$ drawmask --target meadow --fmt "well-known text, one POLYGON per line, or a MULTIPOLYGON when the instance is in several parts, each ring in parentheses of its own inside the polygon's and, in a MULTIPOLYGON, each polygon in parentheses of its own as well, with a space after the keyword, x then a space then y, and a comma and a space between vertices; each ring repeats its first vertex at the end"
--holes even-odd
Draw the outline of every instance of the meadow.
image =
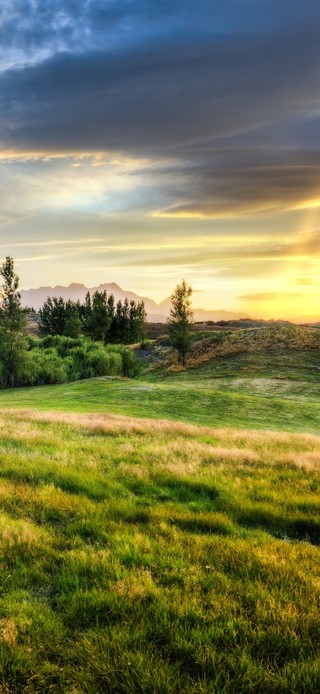
POLYGON ((3 692, 88 692, 286 692, 317 691, 320 680, 319 635, 320 439, 316 436, 204 428, 178 423, 142 420, 117 416, 50 413, 29 410, 2 413, 0 493, 1 508, 0 525, 1 540, 0 665, 3 692))
POLYGON ((190 354, 190 369, 178 370, 168 346, 156 344, 149 346, 138 379, 100 378, 53 386, 9 390, 0 392, 0 563, 0 692, 4 694, 37 693, 95 694, 102 692, 154 694, 300 693, 320 690, 320 555, 320 464, 318 354, 307 333, 301 341, 294 332, 294 345, 267 345, 268 336, 246 336, 247 349, 243 349, 243 334, 224 341, 228 356, 215 353, 223 349, 221 338, 206 335, 190 354))
POLYGON ((0 407, 36 408, 42 410, 55 410, 81 412, 107 412, 138 417, 171 419, 201 425, 220 426, 316 433, 320 431, 320 331, 276 327, 258 330, 229 331, 197 335, 188 360, 188 368, 184 370, 176 367, 176 355, 165 342, 154 343, 139 356, 142 360, 139 378, 104 377, 51 386, 34 387, 0 391, 0 407))

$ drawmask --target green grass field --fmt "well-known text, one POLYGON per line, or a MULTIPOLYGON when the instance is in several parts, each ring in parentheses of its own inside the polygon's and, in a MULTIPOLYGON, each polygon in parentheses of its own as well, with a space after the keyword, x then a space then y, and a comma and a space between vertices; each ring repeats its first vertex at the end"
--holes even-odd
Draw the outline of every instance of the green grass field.
POLYGON ((159 362, 155 361, 157 350, 152 356, 151 362, 144 363, 140 376, 134 379, 112 378, 108 377, 60 385, 0 391, 0 408, 11 407, 82 412, 106 412, 151 418, 164 418, 204 425, 290 431, 307 431, 320 434, 320 331, 311 333, 307 330, 253 330, 236 331, 224 338, 222 333, 212 333, 202 336, 197 334, 195 344, 189 358, 190 368, 182 372, 170 367, 175 356, 166 350, 160 351, 159 362), (160 365, 158 369, 151 368, 160 365))
POLYGON ((90 693, 104 692, 187 693, 311 692, 319 691, 320 511, 320 439, 314 436, 193 427, 189 425, 105 416, 20 411, 1 414, 0 524, 1 544, 0 651, 0 691, 13 694, 41 692, 90 693))
POLYGON ((225 384, 211 384, 189 378, 168 377, 165 381, 131 380, 123 380, 103 378, 62 385, 20 389, 0 392, 0 408, 36 408, 42 410, 55 410, 81 412, 113 413, 150 418, 165 418, 193 423, 214 426, 235 426, 243 428, 273 429, 275 430, 320 432, 320 408, 316 398, 306 395, 302 397, 280 393, 276 395, 251 393, 246 380, 236 386, 229 381, 225 384))
POLYGON ((190 368, 182 372, 172 366, 172 353, 156 345, 142 365, 138 379, 102 378, 54 386, 0 391, 0 586, 0 694, 40 693, 95 694, 114 692, 120 694, 251 694, 320 692, 320 499, 320 432, 318 335, 296 331, 289 337, 282 332, 282 344, 271 332, 254 333, 227 338, 207 335, 190 355, 190 368))

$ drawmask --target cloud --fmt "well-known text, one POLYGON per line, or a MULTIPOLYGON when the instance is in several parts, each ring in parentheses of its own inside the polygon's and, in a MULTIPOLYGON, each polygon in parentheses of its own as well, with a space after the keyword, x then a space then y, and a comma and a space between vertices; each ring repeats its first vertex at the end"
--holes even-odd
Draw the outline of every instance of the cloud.
MULTIPOLYGON (((47 3, 42 0, 2 0, 0 8, 0 33, 1 45, 12 52, 12 60, 24 57, 24 65, 30 61, 30 54, 38 63, 46 53, 50 55, 62 50, 74 51, 80 53, 97 47, 106 46, 112 50, 120 46, 139 45, 147 39, 156 38, 188 40, 190 33, 203 35, 214 34, 218 36, 237 32, 249 27, 256 29, 268 25, 268 3, 264 0, 258 12, 254 11, 251 0, 242 0, 241 8, 236 0, 230 0, 226 3, 221 0, 216 0, 213 6, 210 0, 198 0, 196 5, 190 0, 157 0, 157 4, 146 0, 102 0, 51 0, 47 3)), ((281 23, 281 11, 277 8, 277 21, 281 23)))
POLYGON ((294 280, 295 284, 305 286, 303 285, 309 286, 307 285, 312 285, 316 284, 316 282, 314 278, 306 277, 296 277, 298 278, 294 278, 294 280))
POLYGON ((312 206, 312 201, 305 203, 320 187, 320 152, 295 151, 291 153, 279 150, 252 153, 244 148, 242 152, 219 154, 214 161, 200 161, 197 166, 186 166, 181 173, 181 185, 177 192, 177 198, 185 197, 181 202, 176 202, 173 206, 156 211, 155 216, 172 217, 190 217, 209 218, 267 213, 272 214, 286 210, 296 210, 299 206, 299 201, 304 207, 312 206))
POLYGON ((258 274, 262 272, 261 268, 269 264, 276 266, 277 263, 283 264, 295 258, 306 260, 311 256, 315 258, 320 255, 320 232, 316 232, 302 241, 300 237, 288 239, 284 239, 279 243, 276 239, 267 243, 258 237, 254 240, 241 236, 235 237, 230 241, 226 238, 217 235, 216 239, 185 239, 184 245, 165 248, 164 244, 150 246, 148 250, 139 246, 131 248, 130 256, 123 260, 124 265, 129 266, 137 265, 141 267, 167 265, 205 266, 210 265, 216 272, 220 272, 223 267, 227 265, 230 270, 230 274, 242 272, 251 276, 256 270, 258 274), (236 266, 243 264, 243 269, 236 266))
POLYGON ((260 301, 265 302, 263 301, 268 301, 272 302, 280 300, 294 300, 302 297, 303 295, 298 293, 288 292, 263 292, 259 293, 255 293, 243 295, 238 297, 241 301, 260 301))
POLYGON ((289 10, 270 0, 237 2, 233 0, 186 2, 163 0, 153 3, 147 1, 57 0, 47 3, 37 0, 25 0, 22 13, 21 0, 6 0, 0 8, 0 39, 7 57, 0 74, 0 144, 12 156, 33 156, 43 153, 59 156, 84 152, 120 154, 135 158, 146 158, 145 175, 149 181, 148 194, 152 204, 145 207, 160 216, 204 219, 214 217, 256 215, 294 209, 319 196, 320 176, 320 133, 320 99, 318 93, 320 70, 320 45, 318 33, 320 7, 312 0, 292 0, 289 10))
MULTIPOLYGON (((163 45, 162 37, 141 47, 130 46, 120 51, 107 49, 83 53, 61 52, 38 64, 21 69, 8 70, 0 80, 2 136, 9 145, 32 148, 87 149, 140 150, 161 153, 165 147, 165 155, 182 154, 190 157, 211 150, 209 141, 249 132, 305 113, 309 101, 314 97, 320 51, 317 31, 309 27, 309 44, 298 62, 292 57, 301 51, 301 27, 290 34, 253 38, 246 45, 241 38, 228 37, 222 42, 214 36, 201 41, 191 33, 189 41, 163 45)), ((236 143, 222 143, 222 155, 228 149, 237 150, 236 143)), ((220 155, 213 141, 213 156, 220 155)), ((314 103, 308 105, 311 112, 316 107, 314 103)))

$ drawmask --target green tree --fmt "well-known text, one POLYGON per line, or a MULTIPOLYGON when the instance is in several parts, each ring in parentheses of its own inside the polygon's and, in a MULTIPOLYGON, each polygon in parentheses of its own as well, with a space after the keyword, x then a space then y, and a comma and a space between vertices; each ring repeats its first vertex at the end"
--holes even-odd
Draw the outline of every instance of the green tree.
POLYGON ((112 316, 110 312, 110 306, 107 299, 106 291, 101 292, 95 291, 91 299, 90 293, 88 292, 85 299, 84 320, 84 330, 85 334, 95 341, 104 341, 106 338, 112 322, 112 316))
POLYGON ((3 279, 3 283, 1 287, 0 312, 0 351, 1 381, 2 387, 12 387, 18 384, 18 374, 26 357, 27 350, 26 327, 29 310, 21 308, 21 297, 18 290, 19 284, 19 279, 14 270, 14 259, 8 256, 4 262, 0 267, 0 274, 3 279))
POLYGON ((64 299, 61 297, 48 297, 39 311, 40 320, 39 325, 39 331, 42 336, 51 335, 62 335, 64 332, 66 320, 66 305, 64 299))
POLYGON ((40 336, 55 335, 63 335, 76 338, 80 335, 82 326, 80 315, 81 308, 79 302, 76 303, 68 299, 67 302, 61 297, 48 297, 39 311, 40 320, 39 325, 40 336))
POLYGON ((171 297, 171 304, 170 316, 168 320, 168 330, 171 343, 178 352, 179 361, 184 367, 186 362, 186 355, 190 347, 192 339, 192 334, 193 314, 191 308, 191 302, 192 288, 184 281, 177 285, 171 297))
POLYGON ((79 308, 78 304, 71 301, 72 300, 67 300, 66 305, 66 318, 63 333, 65 336, 70 337, 75 339, 79 337, 81 332, 82 325, 81 320, 79 314, 79 308))
POLYGON ((123 322, 122 315, 122 304, 119 299, 114 310, 114 315, 111 322, 110 331, 109 338, 110 336, 110 342, 115 343, 121 343, 123 322))
POLYGON ((145 340, 145 335, 146 313, 144 306, 144 302, 136 302, 132 300, 130 301, 129 320, 129 333, 130 339, 127 341, 130 343, 135 343, 141 341, 142 345, 144 344, 145 340))

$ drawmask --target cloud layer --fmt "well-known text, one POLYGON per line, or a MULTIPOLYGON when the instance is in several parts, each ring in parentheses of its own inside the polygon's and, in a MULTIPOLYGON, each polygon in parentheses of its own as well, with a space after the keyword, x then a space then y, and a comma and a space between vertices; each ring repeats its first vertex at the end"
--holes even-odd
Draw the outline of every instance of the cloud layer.
POLYGON ((22 2, 5 2, 0 12, 0 38, 12 57, 0 75, 0 141, 3 150, 22 152, 118 152, 168 163, 169 168, 153 166, 149 171, 154 180, 168 176, 174 203, 154 211, 171 215, 199 215, 214 216, 291 208, 318 197, 320 178, 320 153, 319 149, 320 117, 319 79, 320 75, 320 7, 312 0, 290 2, 290 12, 274 2, 237 2, 229 0, 212 3, 207 0, 152 3, 126 0, 117 2, 58 0, 45 4, 39 0, 22 2))
POLYGON ((219 306, 233 309, 272 305, 280 296, 291 312, 299 300, 315 302, 320 265, 320 120, 320 6, 313 0, 292 0, 290 4, 266 0, 156 0, 2 0, 0 12, 0 243, 3 253, 14 255, 22 274, 23 285, 79 281, 92 285, 111 280, 161 300, 184 275, 201 294, 205 306, 212 307, 213 296, 224 296, 219 306))

